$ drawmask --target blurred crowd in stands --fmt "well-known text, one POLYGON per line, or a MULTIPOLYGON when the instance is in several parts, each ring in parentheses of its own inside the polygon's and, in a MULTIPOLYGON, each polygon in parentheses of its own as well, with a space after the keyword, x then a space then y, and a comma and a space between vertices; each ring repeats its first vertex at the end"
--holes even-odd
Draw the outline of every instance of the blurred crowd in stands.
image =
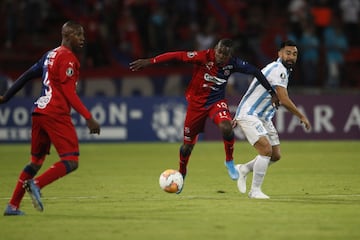
POLYGON ((59 45, 61 24, 69 18, 81 22, 85 28, 87 40, 85 53, 81 61, 83 69, 115 67, 127 71, 129 62, 137 58, 150 57, 166 51, 185 50, 199 50, 213 47, 219 38, 227 37, 235 40, 237 44, 236 54, 261 68, 277 57, 277 47, 283 39, 294 39, 298 44, 300 55, 291 85, 295 86, 337 89, 342 88, 360 88, 360 0, 185 0, 17 0, 2 0, 0 8, 1 28, 1 42, 0 73, 6 73, 9 69, 16 72, 26 70, 27 58, 31 64, 47 50, 59 45))

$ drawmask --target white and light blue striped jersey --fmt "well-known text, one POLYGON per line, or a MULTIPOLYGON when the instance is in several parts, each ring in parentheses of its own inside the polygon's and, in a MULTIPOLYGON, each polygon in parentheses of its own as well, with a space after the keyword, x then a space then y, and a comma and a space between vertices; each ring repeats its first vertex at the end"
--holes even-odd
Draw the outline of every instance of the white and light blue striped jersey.
MULTIPOLYGON (((270 94, 266 90, 257 80, 258 79, 254 78, 245 94, 239 104, 235 115, 235 119, 240 119, 244 115, 252 115, 264 120, 267 121, 271 120, 273 118, 276 109, 272 106, 270 94)), ((265 76, 274 89, 277 86, 279 86, 287 88, 289 75, 290 73, 284 65, 282 64, 280 59, 277 59, 277 61, 272 62, 262 69, 262 71, 265 76)))

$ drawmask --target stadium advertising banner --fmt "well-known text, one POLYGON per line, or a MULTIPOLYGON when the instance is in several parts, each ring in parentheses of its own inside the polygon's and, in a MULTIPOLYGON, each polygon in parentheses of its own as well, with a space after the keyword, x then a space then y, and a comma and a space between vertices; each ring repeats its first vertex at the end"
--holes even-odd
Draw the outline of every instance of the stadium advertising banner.
MULTIPOLYGON (((74 112, 72 116, 80 141, 85 142, 89 141, 104 142, 121 142, 130 141, 135 142, 158 141, 174 142, 182 141, 182 131, 186 108, 186 103, 183 97, 131 97, 127 98, 113 97, 96 97, 92 98, 83 98, 84 103, 101 125, 101 135, 90 135, 83 118, 74 112)), ((308 95, 304 96, 292 96, 293 100, 309 119, 313 127, 309 133, 304 130, 298 119, 281 107, 273 119, 282 140, 290 139, 305 140, 326 140, 351 139, 360 140, 360 96, 350 95, 334 96, 308 95)), ((26 98, 15 98, 6 104, 0 106, 0 142, 26 142, 30 140, 31 126, 31 110, 33 106, 34 99, 26 98)), ((217 140, 221 139, 220 133, 213 123, 209 121, 201 139, 208 140, 217 140)), ((235 113, 239 98, 231 98, 229 102, 230 110, 235 113)), ((240 129, 236 127, 236 135, 238 139, 244 139, 240 129)))

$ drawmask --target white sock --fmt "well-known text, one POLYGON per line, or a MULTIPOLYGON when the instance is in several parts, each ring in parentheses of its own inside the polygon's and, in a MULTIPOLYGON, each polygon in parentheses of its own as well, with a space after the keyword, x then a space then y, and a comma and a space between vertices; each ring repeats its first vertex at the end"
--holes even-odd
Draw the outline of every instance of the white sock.
POLYGON ((256 158, 256 160, 253 167, 253 177, 251 189, 254 190, 260 190, 268 167, 269 163, 271 157, 258 155, 256 158))
POLYGON ((257 158, 256 156, 254 159, 242 165, 245 167, 246 167, 246 170, 247 168, 249 172, 252 172, 254 167, 255 162, 257 158))
MULTIPOLYGON (((254 159, 242 165, 249 171, 247 172, 252 172, 254 167, 255 162, 257 157, 254 158, 254 159)), ((269 161, 268 167, 269 166, 273 164, 277 162, 275 161, 269 161)))

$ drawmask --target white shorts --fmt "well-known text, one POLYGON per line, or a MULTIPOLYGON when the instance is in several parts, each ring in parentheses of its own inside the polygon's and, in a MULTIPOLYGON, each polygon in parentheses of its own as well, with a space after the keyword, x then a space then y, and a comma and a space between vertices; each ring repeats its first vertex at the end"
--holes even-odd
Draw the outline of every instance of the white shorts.
POLYGON ((253 145, 258 141, 261 136, 266 136, 272 146, 279 145, 280 143, 278 133, 273 124, 272 121, 265 121, 260 119, 255 116, 249 115, 243 115, 237 119, 237 124, 242 130, 248 141, 251 145, 253 145))

